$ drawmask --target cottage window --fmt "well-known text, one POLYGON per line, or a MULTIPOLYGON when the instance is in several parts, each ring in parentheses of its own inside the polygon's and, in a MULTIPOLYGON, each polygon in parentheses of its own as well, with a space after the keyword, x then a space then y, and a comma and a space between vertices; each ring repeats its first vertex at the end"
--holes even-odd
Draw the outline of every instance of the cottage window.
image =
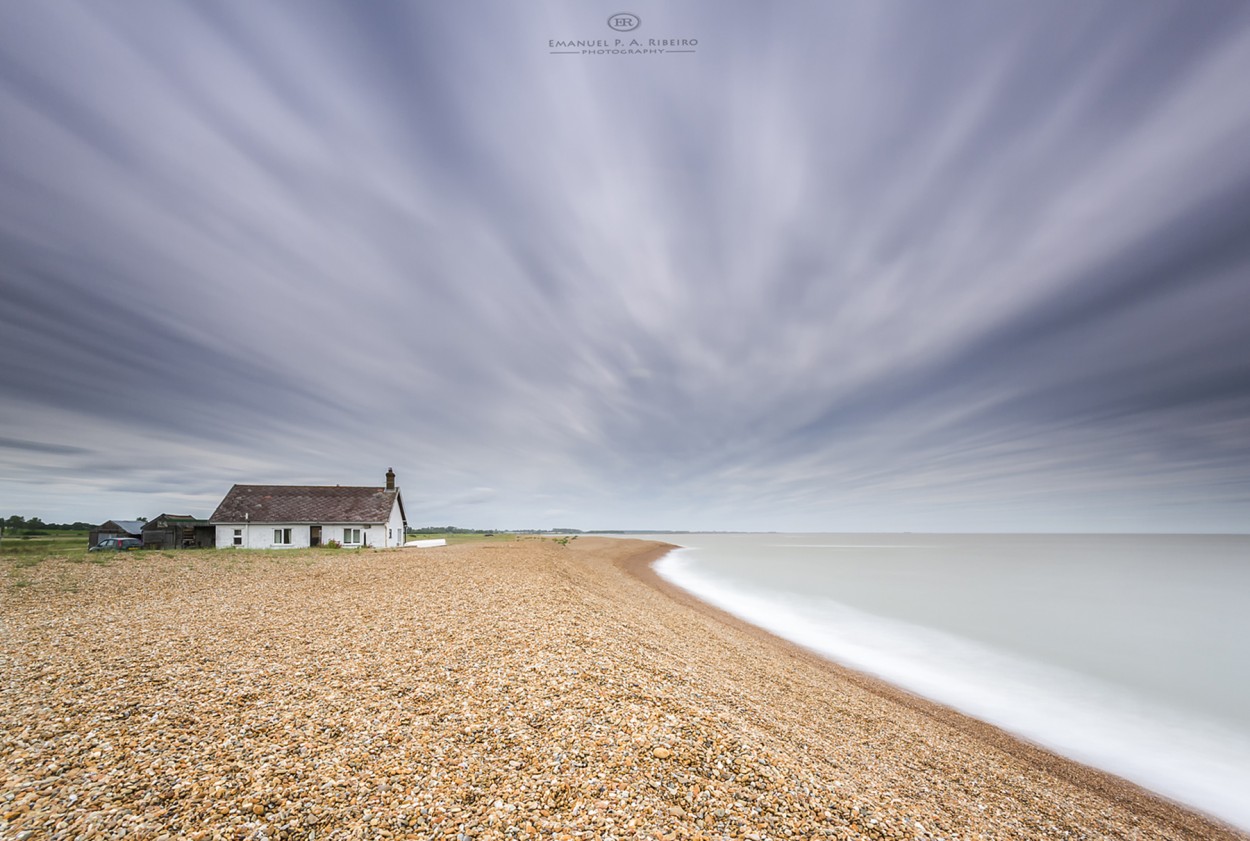
POLYGON ((233 529, 233 545, 240 548, 243 544, 243 529, 233 529))
POLYGON ((274 544, 279 545, 290 545, 292 542, 292 529, 288 528, 274 529, 274 544))
POLYGON ((344 531, 343 543, 346 545, 353 544, 358 545, 362 542, 361 535, 361 529, 357 528, 345 528, 344 531))

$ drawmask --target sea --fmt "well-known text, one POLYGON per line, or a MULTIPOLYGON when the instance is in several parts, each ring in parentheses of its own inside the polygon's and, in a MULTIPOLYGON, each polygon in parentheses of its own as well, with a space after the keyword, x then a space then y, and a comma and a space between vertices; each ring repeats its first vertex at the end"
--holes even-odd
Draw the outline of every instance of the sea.
POLYGON ((657 574, 700 598, 835 661, 954 708, 1075 760, 1110 772, 1237 827, 1250 831, 1250 535, 722 534, 652 535, 681 546, 656 563, 657 574))

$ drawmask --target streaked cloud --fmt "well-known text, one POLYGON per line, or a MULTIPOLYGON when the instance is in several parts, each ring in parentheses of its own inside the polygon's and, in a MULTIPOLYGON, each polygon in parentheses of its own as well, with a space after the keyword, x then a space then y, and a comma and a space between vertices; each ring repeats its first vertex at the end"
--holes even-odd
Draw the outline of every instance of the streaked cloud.
POLYGON ((547 39, 604 37, 606 11, 576 3, 352 6, 342 3, 171 5, 143 10, 68 2, 0 9, 0 359, 0 455, 0 509, 52 519, 100 519, 180 506, 206 514, 233 481, 376 483, 394 466, 416 522, 495 526, 841 529, 1245 530, 1250 499, 1250 102, 1237 92, 1250 71, 1250 12, 1240 3, 1173 6, 838 3, 637 5, 645 34, 701 39, 697 54, 638 57, 548 55, 547 39))

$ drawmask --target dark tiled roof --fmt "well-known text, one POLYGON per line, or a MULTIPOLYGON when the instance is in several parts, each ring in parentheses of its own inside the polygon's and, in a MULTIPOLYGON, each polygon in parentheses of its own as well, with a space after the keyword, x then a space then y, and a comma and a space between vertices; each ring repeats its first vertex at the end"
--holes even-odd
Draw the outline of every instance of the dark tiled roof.
POLYGON ((214 523, 348 523, 385 523, 399 492, 379 487, 246 485, 235 484, 209 519, 214 523))

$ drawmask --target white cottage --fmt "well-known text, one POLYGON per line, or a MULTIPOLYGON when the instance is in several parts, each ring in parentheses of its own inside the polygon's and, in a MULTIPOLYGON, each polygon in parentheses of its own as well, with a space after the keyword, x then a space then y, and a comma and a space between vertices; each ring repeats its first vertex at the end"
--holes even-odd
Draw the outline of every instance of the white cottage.
POLYGON ((399 489, 395 486, 395 472, 388 468, 385 487, 234 485, 209 519, 216 532, 216 546, 256 549, 304 548, 336 541, 346 547, 392 547, 405 545, 406 518, 399 489))

